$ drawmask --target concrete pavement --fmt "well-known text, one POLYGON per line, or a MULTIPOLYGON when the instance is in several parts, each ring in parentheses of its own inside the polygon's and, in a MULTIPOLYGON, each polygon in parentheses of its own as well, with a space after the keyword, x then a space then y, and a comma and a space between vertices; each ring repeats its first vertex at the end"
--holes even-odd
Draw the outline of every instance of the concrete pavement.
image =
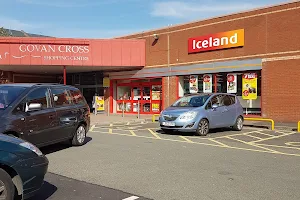
POLYGON ((106 200, 151 200, 145 198, 109 188, 84 182, 50 173, 48 173, 45 178, 45 182, 38 194, 29 200, 84 200, 82 199, 89 200, 93 200, 97 199, 106 200))
MULTIPOLYGON (((246 139, 239 138, 240 141, 232 140, 228 141, 216 140, 222 144, 215 143, 208 145, 196 140, 204 140, 200 138, 189 138, 192 142, 186 141, 182 138, 178 141, 179 135, 164 135, 159 132, 150 133, 142 130, 149 124, 126 124, 122 126, 111 126, 106 133, 97 128, 88 134, 90 140, 86 145, 76 148, 70 148, 60 147, 44 149, 50 161, 49 172, 55 173, 82 181, 112 188, 148 198, 162 200, 186 200, 212 199, 225 200, 229 199, 244 200, 270 199, 274 200, 285 199, 300 200, 300 192, 298 188, 300 181, 299 169, 300 163, 300 154, 291 153, 283 154, 278 153, 270 147, 263 146, 254 148, 251 141, 247 144, 240 142, 246 139), (251 146, 252 150, 248 150, 243 146, 236 148, 221 147, 224 143, 228 146, 241 145, 251 146), (136 136, 132 135, 133 130, 136 136)), ((239 133, 228 131, 212 133, 209 137, 216 138, 239 133)), ((271 132, 262 132, 267 138, 278 140, 282 138, 275 136, 276 132, 270 136, 271 132)), ((283 132, 292 137, 297 141, 298 135, 291 132, 283 132)), ((257 137, 263 138, 263 134, 250 136, 249 138, 261 140, 257 137)), ((254 129, 245 129, 243 137, 254 129)), ((290 146, 286 148, 296 151, 297 147, 290 146)), ((279 131, 278 136, 283 135, 279 131)))

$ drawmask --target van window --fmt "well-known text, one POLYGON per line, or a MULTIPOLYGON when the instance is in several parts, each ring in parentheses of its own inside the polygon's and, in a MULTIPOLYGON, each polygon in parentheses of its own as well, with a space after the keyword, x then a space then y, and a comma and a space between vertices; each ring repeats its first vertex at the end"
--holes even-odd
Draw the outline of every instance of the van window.
POLYGON ((32 103, 37 103, 41 104, 43 109, 50 108, 51 106, 51 102, 50 95, 48 89, 49 88, 39 88, 34 90, 28 94, 26 99, 27 105, 28 105, 32 103))
POLYGON ((26 88, 24 87, 12 86, 0 85, 0 110, 4 110, 5 109, 18 98, 21 94, 26 88))
POLYGON ((55 107, 60 107, 67 106, 72 104, 72 101, 69 95, 68 90, 67 90, 63 88, 53 88, 51 89, 53 100, 55 107))
POLYGON ((71 89, 70 91, 72 99, 74 103, 75 104, 84 105, 86 103, 84 98, 81 93, 80 90, 75 89, 71 89))

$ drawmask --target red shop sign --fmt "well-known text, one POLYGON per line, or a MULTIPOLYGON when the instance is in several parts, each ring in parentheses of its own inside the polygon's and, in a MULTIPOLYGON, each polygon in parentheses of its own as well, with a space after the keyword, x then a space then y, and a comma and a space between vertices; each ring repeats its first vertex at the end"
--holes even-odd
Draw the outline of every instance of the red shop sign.
POLYGON ((206 75, 203 77, 203 82, 210 82, 210 76, 206 75))

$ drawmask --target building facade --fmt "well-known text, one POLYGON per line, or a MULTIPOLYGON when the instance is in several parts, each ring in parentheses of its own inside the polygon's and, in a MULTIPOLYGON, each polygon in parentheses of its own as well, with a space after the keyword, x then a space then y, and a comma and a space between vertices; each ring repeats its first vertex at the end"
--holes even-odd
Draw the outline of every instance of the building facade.
POLYGON ((158 113, 163 109, 170 105, 178 98, 189 93, 214 92, 227 92, 237 94, 244 108, 245 115, 254 115, 272 119, 283 122, 294 122, 300 120, 299 104, 300 94, 300 88, 297 80, 300 73, 300 1, 265 8, 184 24, 121 37, 123 39, 141 39, 146 41, 146 64, 144 69, 125 72, 115 72, 108 74, 111 80, 110 99, 110 112, 121 112, 124 105, 126 113, 137 113, 138 101, 142 113, 158 113))

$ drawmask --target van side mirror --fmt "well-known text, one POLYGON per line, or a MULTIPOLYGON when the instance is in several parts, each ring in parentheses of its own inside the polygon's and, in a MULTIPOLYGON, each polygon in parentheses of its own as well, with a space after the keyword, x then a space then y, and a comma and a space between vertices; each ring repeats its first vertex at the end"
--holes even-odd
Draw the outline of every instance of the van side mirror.
POLYGON ((42 108, 42 104, 38 103, 32 103, 28 105, 26 103, 26 107, 25 112, 36 111, 43 109, 42 108))

